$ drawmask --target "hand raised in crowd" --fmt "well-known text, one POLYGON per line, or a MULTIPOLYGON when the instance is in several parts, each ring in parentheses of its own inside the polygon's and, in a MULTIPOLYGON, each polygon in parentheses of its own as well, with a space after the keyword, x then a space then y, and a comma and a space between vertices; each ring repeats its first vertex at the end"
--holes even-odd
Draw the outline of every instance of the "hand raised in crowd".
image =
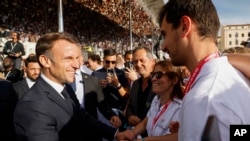
POLYGON ((125 70, 125 74, 126 78, 127 78, 132 81, 134 81, 138 79, 138 75, 136 71, 132 68, 127 68, 126 66, 125 70))
POLYGON ((119 128, 120 127, 122 122, 121 121, 119 117, 117 116, 113 116, 110 118, 110 122, 115 128, 119 128))
POLYGON ((179 122, 175 121, 171 121, 169 125, 169 128, 171 133, 175 133, 178 132, 179 126, 179 122))
POLYGON ((125 130, 127 131, 119 132, 117 133, 115 137, 118 141, 133 141, 135 137, 135 134, 130 130, 125 130))
POLYGON ((135 116, 129 116, 128 118, 128 122, 129 124, 134 126, 141 122, 142 121, 139 117, 135 116))

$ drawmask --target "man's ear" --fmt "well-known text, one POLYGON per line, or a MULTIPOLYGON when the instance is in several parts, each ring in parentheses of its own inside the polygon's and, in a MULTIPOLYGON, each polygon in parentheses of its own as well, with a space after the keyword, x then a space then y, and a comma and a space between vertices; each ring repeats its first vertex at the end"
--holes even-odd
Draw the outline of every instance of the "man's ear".
POLYGON ((40 55, 39 57, 39 61, 44 68, 49 68, 50 67, 50 63, 51 63, 49 58, 48 57, 44 55, 40 55))
POLYGON ((182 37, 184 37, 188 35, 189 35, 189 34, 191 30, 192 24, 192 19, 191 21, 190 17, 186 16, 183 16, 181 19, 181 23, 180 21, 181 25, 181 33, 182 37))

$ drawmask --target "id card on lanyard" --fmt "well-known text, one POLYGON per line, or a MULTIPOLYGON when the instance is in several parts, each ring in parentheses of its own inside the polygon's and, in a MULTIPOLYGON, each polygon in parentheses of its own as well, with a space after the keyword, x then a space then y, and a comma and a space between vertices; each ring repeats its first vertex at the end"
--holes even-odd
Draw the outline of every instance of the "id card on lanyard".
POLYGON ((219 53, 217 52, 210 54, 200 61, 199 63, 191 75, 191 76, 188 82, 184 91, 184 95, 186 95, 189 91, 200 71, 204 65, 206 63, 210 60, 214 58, 215 58, 219 57, 219 53))
POLYGON ((157 112, 160 114, 156 114, 153 120, 152 125, 152 133, 154 128, 154 127, 159 118, 163 115, 163 112, 164 114, 171 102, 171 100, 169 100, 163 107, 160 111, 161 112, 157 112))

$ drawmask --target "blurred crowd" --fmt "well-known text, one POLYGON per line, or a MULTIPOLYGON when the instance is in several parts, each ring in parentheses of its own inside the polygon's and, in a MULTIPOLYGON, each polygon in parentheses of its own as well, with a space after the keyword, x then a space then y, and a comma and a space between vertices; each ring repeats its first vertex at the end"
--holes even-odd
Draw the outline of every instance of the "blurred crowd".
MULTIPOLYGON (((128 0, 74 0, 76 1, 63 0, 64 31, 68 32, 76 36, 84 46, 107 48, 111 47, 114 48, 120 48, 120 50, 126 50, 131 47, 130 42, 129 19, 130 6, 128 0)), ((0 26, 7 29, 21 32, 21 40, 24 41, 36 42, 40 35, 49 32, 53 32, 58 30, 58 0, 52 0, 41 1, 37 0, 1 0, 0 5, 1 9, 0 14, 0 26)), ((157 40, 159 34, 159 30, 156 24, 154 24, 149 16, 139 4, 134 0, 131 1, 132 23, 132 33, 133 41, 132 39, 133 46, 142 45, 152 47, 155 42, 151 39, 157 40)))

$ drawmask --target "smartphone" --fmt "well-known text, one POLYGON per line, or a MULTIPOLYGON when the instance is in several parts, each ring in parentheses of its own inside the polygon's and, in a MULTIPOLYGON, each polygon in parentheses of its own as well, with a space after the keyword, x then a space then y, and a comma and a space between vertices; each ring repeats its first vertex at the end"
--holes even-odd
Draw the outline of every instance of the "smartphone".
POLYGON ((107 75, 111 75, 111 76, 115 74, 115 69, 114 68, 112 69, 107 69, 107 75))
POLYGON ((132 69, 134 68, 133 62, 129 61, 131 62, 125 62, 124 66, 127 68, 132 69))

